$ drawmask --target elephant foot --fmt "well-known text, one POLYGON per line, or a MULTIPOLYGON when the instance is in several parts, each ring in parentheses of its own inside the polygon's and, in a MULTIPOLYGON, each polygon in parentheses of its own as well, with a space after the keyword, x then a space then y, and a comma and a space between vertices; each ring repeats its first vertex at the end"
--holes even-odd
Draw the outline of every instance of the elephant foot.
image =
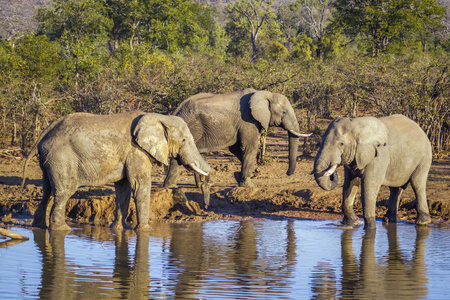
POLYGON ((247 178, 245 179, 239 183, 240 188, 241 187, 254 188, 255 186, 251 180, 250 178, 247 178))
POLYGON ((344 216, 343 220, 340 222, 344 225, 349 226, 359 226, 363 224, 361 220, 355 215, 356 216, 348 217, 344 216))
POLYGON ((67 223, 57 224, 51 223, 49 229, 52 231, 71 231, 71 227, 66 224, 67 223))
POLYGON ((149 229, 151 229, 149 224, 148 223, 146 224, 140 224, 136 227, 136 231, 139 232, 147 232, 151 230, 149 229))
POLYGON ((130 229, 130 227, 126 224, 120 221, 114 221, 110 228, 115 231, 121 231, 125 229, 130 229))
POLYGON ((372 230, 376 229, 376 221, 375 217, 371 217, 369 218, 365 218, 364 223, 364 229, 367 230, 372 230))
POLYGON ((423 226, 429 224, 431 221, 431 219, 429 215, 422 216, 422 215, 418 217, 416 221, 416 225, 421 225, 423 226))
POLYGON ((42 228, 43 229, 47 229, 49 227, 45 221, 44 219, 34 219, 32 223, 32 227, 42 228))
POLYGON ((388 213, 384 215, 383 219, 383 223, 396 223, 397 221, 397 216, 389 213, 388 213))

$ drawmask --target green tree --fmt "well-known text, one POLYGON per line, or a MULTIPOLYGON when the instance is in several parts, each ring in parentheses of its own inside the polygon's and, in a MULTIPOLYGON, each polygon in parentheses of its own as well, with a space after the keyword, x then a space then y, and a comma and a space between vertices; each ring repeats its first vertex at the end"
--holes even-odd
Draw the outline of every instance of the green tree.
POLYGON ((142 0, 142 7, 145 12, 145 16, 142 24, 144 39, 152 44, 154 48, 166 50, 173 52, 179 49, 183 49, 188 47, 197 50, 207 44, 217 42, 217 40, 210 39, 214 34, 214 30, 219 28, 215 26, 214 13, 212 7, 202 5, 199 3, 193 3, 189 0, 142 0))
POLYGON ((0 105, 4 121, 8 118, 11 122, 2 124, 2 131, 11 131, 11 144, 15 144, 19 130, 22 138, 20 142, 24 150, 30 133, 37 137, 41 128, 46 125, 46 119, 51 112, 51 107, 55 99, 55 88, 60 72, 61 58, 58 53, 59 47, 57 43, 50 41, 48 37, 44 36, 36 36, 29 34, 25 34, 23 38, 13 47, 8 43, 0 41, 0 91, 0 105))
POLYGON ((111 51, 118 49, 121 42, 127 40, 132 51, 135 44, 142 40, 142 34, 141 30, 146 12, 143 8, 143 2, 139 0, 106 0, 108 8, 108 14, 113 23, 113 25, 110 31, 109 36, 110 40, 109 47, 111 51))
POLYGON ((113 24, 107 13, 108 9, 106 4, 106 0, 56 0, 54 5, 39 10, 37 18, 39 22, 39 33, 44 34, 53 40, 57 40, 61 45, 62 53, 69 64, 73 64, 75 74, 91 73, 94 69, 99 67, 102 54, 102 50, 106 50, 105 46, 108 36, 113 24))
POLYGON ((271 6, 274 2, 265 0, 240 0, 235 2, 230 2, 227 7, 228 14, 227 23, 233 23, 228 25, 228 33, 234 34, 230 29, 236 26, 239 30, 238 34, 248 36, 249 33, 252 46, 252 61, 256 61, 257 53, 259 48, 258 41, 258 37, 263 27, 270 19, 274 19, 276 16, 271 6))
POLYGON ((305 34, 301 34, 300 36, 293 38, 292 43, 293 43, 292 50, 292 56, 296 58, 302 58, 308 60, 312 58, 312 56, 316 49, 316 45, 313 42, 312 38, 305 34))
POLYGON ((377 55, 381 51, 386 51, 389 44, 397 42, 398 43, 408 40, 418 40, 424 44, 430 32, 437 30, 440 26, 440 21, 444 16, 444 11, 441 5, 435 0, 425 0, 421 1, 411 0, 384 0, 380 1, 370 0, 364 0, 360 1, 352 0, 336 0, 333 27, 335 28, 342 29, 344 33, 353 38, 360 36, 368 43, 373 55, 377 55))

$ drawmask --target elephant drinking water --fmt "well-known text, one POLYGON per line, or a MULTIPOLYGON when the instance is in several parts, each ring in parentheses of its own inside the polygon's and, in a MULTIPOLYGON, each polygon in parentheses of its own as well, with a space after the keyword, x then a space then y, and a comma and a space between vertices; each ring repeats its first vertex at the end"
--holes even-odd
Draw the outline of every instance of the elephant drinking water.
POLYGON ((115 183, 116 201, 116 219, 113 226, 118 229, 124 228, 131 195, 135 199, 138 223, 138 229, 148 229, 151 182, 151 163, 158 162, 167 165, 170 157, 205 176, 210 173, 210 167, 197 150, 192 136, 185 122, 180 117, 135 111, 115 115, 96 115, 84 113, 76 113, 61 118, 54 122, 43 132, 34 146, 24 165, 23 187, 25 180, 25 173, 29 159, 39 153, 39 161, 43 174, 43 196, 34 217, 33 226, 47 227, 47 208, 51 194, 54 194, 54 204, 50 214, 49 227, 53 230, 66 229, 70 228, 65 224, 65 206, 70 196, 81 186, 100 186, 110 183, 115 183))
MULTIPOLYGON (((200 153, 206 153, 227 148, 241 161, 241 175, 239 181, 239 186, 252 186, 250 178, 253 173, 262 128, 267 131, 270 126, 278 126, 287 130, 289 138, 289 168, 287 174, 292 175, 295 170, 299 137, 311 136, 299 133, 299 125, 293 109, 288 99, 283 95, 266 91, 258 91, 251 89, 224 94, 201 93, 193 96, 181 103, 174 113, 185 120, 193 136, 200 153)), ((176 180, 178 173, 178 163, 172 160, 164 184, 167 187, 176 185, 176 180)), ((203 184, 203 189, 205 205, 209 205, 209 176, 203 184)))

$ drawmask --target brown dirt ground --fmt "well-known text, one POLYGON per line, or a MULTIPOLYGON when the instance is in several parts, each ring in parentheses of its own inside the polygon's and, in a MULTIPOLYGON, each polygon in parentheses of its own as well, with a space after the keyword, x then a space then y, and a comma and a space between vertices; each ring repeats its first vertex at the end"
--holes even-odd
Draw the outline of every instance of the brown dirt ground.
MULTIPOLYGON (((340 184, 335 190, 327 192, 318 187, 310 173, 321 135, 316 135, 308 139, 305 152, 309 149, 310 155, 303 154, 298 157, 296 172, 291 176, 286 176, 288 155, 287 135, 282 129, 274 129, 267 138, 267 154, 264 165, 258 165, 253 180, 255 188, 239 188, 234 178, 234 173, 241 169, 237 159, 227 151, 219 151, 208 155, 207 160, 212 168, 211 206, 206 210, 202 209, 202 193, 196 186, 192 172, 183 171, 179 179, 179 189, 162 189, 165 171, 161 166, 153 166, 153 190, 151 200, 151 219, 173 222, 189 221, 194 222, 224 219, 238 220, 257 219, 322 219, 337 220, 342 218, 341 203, 343 168, 339 167, 340 184)), ((22 169, 24 161, 19 152, 2 150, 0 157, 0 219, 4 224, 30 225, 35 211, 42 195, 41 182, 42 174, 35 157, 27 169, 27 184, 24 192, 20 194, 20 185, 22 178, 22 169)), ((109 226, 114 219, 115 199, 113 184, 104 187, 90 188, 82 188, 69 200, 66 211, 68 222, 80 224, 95 224, 101 226, 109 226)), ((433 224, 450 223, 450 160, 448 156, 434 161, 430 171, 427 192, 433 224)), ((414 194, 410 186, 403 193, 397 220, 408 222, 414 222, 416 216, 414 194)), ((387 187, 382 187, 377 204, 377 216, 382 217, 386 211, 386 207, 389 191, 387 187)), ((131 204, 128 222, 135 223, 135 206, 131 204)), ((360 201, 357 199, 355 207, 360 217, 362 213, 360 201)), ((299 155, 305 149, 304 141, 300 140, 299 155)), ((328 121, 323 121, 322 127, 326 128, 328 121)))

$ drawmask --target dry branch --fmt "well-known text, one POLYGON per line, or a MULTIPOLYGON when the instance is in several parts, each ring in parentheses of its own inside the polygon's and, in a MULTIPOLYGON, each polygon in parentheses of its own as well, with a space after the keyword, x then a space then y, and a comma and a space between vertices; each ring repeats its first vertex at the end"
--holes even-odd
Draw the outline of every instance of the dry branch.
POLYGON ((27 237, 12 231, 0 227, 0 235, 1 235, 12 238, 12 239, 23 240, 29 240, 29 238, 27 237))

